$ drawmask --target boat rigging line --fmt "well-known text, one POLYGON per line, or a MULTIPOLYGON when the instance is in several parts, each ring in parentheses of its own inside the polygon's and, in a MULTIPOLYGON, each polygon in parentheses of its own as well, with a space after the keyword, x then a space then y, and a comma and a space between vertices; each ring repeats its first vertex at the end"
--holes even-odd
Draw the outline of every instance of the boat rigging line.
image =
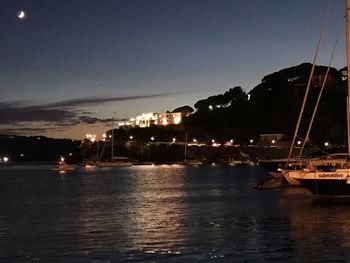
POLYGON ((315 116, 317 112, 319 103, 325 86, 327 81, 331 65, 333 61, 334 56, 338 43, 340 37, 343 30, 343 23, 342 23, 339 30, 336 40, 334 44, 329 62, 325 76, 319 93, 316 104, 314 108, 314 109, 308 129, 304 140, 300 151, 299 153, 299 157, 301 157, 302 154, 306 144, 309 140, 309 137, 310 133, 313 123, 315 116))
POLYGON ((301 108, 298 119, 296 127, 288 156, 288 159, 290 159, 293 151, 296 138, 298 133, 301 120, 303 114, 311 84, 312 78, 314 71, 318 54, 319 49, 324 33, 326 25, 327 25, 329 12, 330 8, 330 0, 328 6, 328 7, 325 18, 323 23, 318 41, 315 52, 313 60, 312 66, 307 85, 301 108))

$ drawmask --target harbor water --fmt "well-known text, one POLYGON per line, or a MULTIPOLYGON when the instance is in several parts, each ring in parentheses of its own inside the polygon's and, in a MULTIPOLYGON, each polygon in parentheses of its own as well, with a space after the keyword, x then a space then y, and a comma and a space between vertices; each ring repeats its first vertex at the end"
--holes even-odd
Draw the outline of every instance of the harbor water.
POLYGON ((0 262, 95 262, 259 262, 346 262, 350 257, 350 202, 321 201, 316 199, 304 189, 287 187, 260 191, 252 190, 251 187, 255 180, 266 173, 263 169, 257 166, 201 166, 195 167, 175 165, 153 166, 137 166, 121 168, 87 168, 77 167, 72 171, 62 172, 50 170, 50 166, 14 166, 0 168, 0 262))

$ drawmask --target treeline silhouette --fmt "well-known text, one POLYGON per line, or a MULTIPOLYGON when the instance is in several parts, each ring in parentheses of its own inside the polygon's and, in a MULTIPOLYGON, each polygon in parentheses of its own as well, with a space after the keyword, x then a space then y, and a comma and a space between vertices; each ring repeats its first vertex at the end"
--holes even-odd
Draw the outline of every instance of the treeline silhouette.
MULTIPOLYGON (((243 140, 266 133, 283 133, 292 136, 294 132, 308 81, 312 64, 305 63, 300 65, 284 69, 266 76, 262 79, 261 83, 248 93, 244 92, 242 88, 238 86, 231 88, 223 94, 212 96, 196 102, 194 106, 196 111, 187 118, 185 124, 190 129, 196 127, 208 133, 220 131, 222 136, 239 138, 243 140)), ((331 67, 311 132, 311 140, 318 143, 326 139, 338 144, 343 144, 346 125, 346 85, 342 73, 345 69, 337 70, 331 67)), ((316 66, 311 83, 310 92, 306 105, 304 117, 302 118, 300 136, 305 135, 312 113, 327 70, 325 66, 316 66)))

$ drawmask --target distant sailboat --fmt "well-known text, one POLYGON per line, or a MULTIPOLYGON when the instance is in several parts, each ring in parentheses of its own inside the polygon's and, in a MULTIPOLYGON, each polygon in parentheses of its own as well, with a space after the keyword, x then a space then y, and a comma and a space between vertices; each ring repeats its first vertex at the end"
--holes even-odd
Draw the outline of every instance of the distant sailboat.
POLYGON ((197 159, 189 158, 188 155, 188 151, 187 153, 188 149, 187 150, 188 146, 188 135, 186 130, 185 136, 184 151, 184 159, 181 163, 181 164, 186 165, 192 165, 196 166, 197 165, 201 165, 202 163, 203 162, 197 159))
POLYGON ((96 164, 97 167, 125 167, 132 166, 133 164, 127 157, 123 156, 114 156, 114 130, 113 123, 112 121, 111 137, 110 143, 111 141, 111 151, 110 160, 108 161, 101 161, 107 140, 106 140, 102 150, 101 155, 99 159, 96 164))

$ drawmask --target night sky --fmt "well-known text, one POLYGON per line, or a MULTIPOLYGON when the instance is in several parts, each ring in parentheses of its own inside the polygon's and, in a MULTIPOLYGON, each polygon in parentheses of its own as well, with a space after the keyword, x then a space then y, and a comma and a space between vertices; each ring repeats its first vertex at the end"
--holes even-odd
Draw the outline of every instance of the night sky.
MULTIPOLYGON (((246 92, 258 85, 264 75, 305 62, 311 62, 328 5, 328 0, 131 0, 0 0, 0 88, 1 92, 0 107, 0 134, 44 135, 52 137, 83 139, 86 133, 102 134, 111 124, 111 117, 115 120, 127 119, 143 112, 162 112, 186 105, 192 106, 198 100, 222 93, 234 86, 241 86, 246 92), (26 11, 26 19, 20 19, 16 16, 19 10, 26 11)), ((317 64, 327 65, 344 13, 344 4, 342 0, 333 0, 331 4, 328 26, 317 64)), ((334 60, 333 66, 339 69, 345 66, 343 36, 334 60)))

